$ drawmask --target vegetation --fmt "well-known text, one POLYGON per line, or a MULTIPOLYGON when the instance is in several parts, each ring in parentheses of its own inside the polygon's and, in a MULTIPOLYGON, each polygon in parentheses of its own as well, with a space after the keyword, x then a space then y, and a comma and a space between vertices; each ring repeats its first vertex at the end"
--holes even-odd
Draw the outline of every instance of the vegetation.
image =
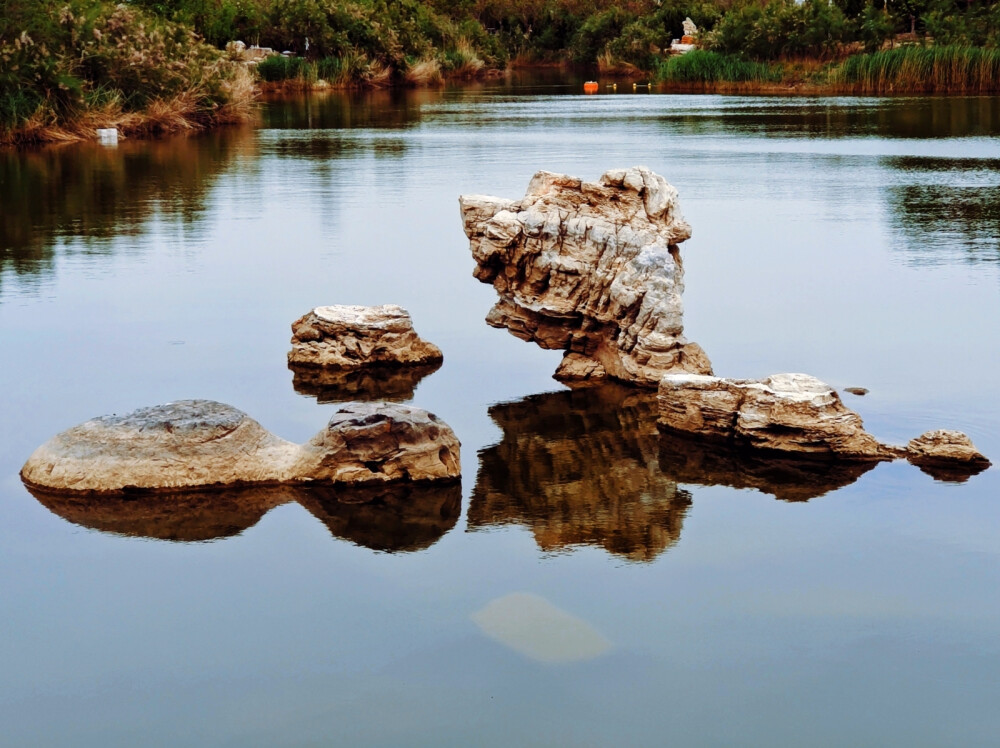
POLYGON ((8 0, 0 24, 0 141, 69 139, 90 133, 97 127, 110 126, 129 132, 163 131, 196 128, 242 118, 253 96, 253 80, 244 68, 226 61, 219 51, 199 40, 196 34, 187 28, 123 4, 115 5, 95 0, 70 0, 38 12, 39 2, 8 0))
POLYGON ((710 87, 736 83, 746 87, 801 84, 879 93, 893 91, 984 91, 1000 89, 995 60, 1000 43, 1000 0, 540 0, 127 0, 5 0, 0 18, 0 142, 85 136, 98 126, 114 126, 129 133, 194 128, 247 117, 255 80, 280 87, 430 85, 449 77, 471 77, 511 64, 568 63, 647 75, 668 85, 710 87), (233 39, 289 53, 262 61, 254 75, 223 49, 233 39), (673 58, 668 51, 688 16, 699 26, 698 52, 673 58))
POLYGON ((977 93, 997 90, 1000 85, 1000 49, 947 45, 943 46, 908 46, 849 57, 832 75, 834 81, 861 93, 941 92, 962 92, 977 93))

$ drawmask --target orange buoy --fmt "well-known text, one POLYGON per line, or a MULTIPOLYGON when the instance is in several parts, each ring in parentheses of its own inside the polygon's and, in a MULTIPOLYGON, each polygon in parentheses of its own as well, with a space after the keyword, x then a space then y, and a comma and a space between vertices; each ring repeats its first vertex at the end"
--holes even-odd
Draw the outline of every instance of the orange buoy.
POLYGON ((597 92, 599 87, 597 81, 588 81, 584 83, 583 89, 586 94, 592 94, 597 92))

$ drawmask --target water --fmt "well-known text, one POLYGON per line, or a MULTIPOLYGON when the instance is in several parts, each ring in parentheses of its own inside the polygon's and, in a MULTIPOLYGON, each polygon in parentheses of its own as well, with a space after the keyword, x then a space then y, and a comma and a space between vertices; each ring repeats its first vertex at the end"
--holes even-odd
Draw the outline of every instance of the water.
POLYGON ((571 393, 550 378, 560 358, 484 325, 494 291, 476 281, 456 205, 462 192, 519 197, 537 168, 595 178, 605 169, 645 163, 677 186, 695 237, 684 245, 686 333, 706 349, 720 375, 751 377, 796 370, 871 393, 844 397, 879 438, 900 443, 932 427, 962 428, 993 461, 1000 459, 1000 212, 1000 98, 765 98, 641 95, 583 97, 552 83, 320 97, 265 103, 259 126, 187 138, 0 154, 0 408, 0 743, 10 745, 856 745, 988 745, 1000 734, 1000 507, 996 467, 963 483, 940 482, 904 462, 816 474, 658 437, 648 396, 618 386, 571 393), (291 321, 315 305, 403 304, 421 334, 446 352, 442 368, 393 385, 392 394, 441 415, 463 440, 462 489, 393 494, 376 506, 343 503, 329 493, 271 490, 188 497, 171 511, 143 499, 100 504, 28 494, 16 473, 35 445, 87 418, 191 396, 233 403, 285 438, 307 440, 356 386, 295 380, 285 364, 291 321))

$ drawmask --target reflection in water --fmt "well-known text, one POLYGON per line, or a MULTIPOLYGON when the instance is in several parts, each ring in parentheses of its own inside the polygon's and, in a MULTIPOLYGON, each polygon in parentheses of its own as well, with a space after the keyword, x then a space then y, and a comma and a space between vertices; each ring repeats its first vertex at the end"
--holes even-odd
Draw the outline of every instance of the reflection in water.
POLYGON ((512 593, 492 601, 471 615, 472 619, 486 635, 528 658, 545 663, 565 663, 594 659, 609 650, 612 644, 588 623, 558 608, 540 596, 528 593, 512 593))
POLYGON ((655 393, 612 384, 532 396, 520 401, 492 406, 488 414, 504 430, 501 442, 481 452, 479 472, 467 514, 470 531, 517 522, 530 528, 542 550, 553 551, 577 545, 595 545, 635 561, 650 561, 679 540, 683 522, 691 502, 691 494, 677 484, 716 485, 755 489, 785 501, 805 501, 853 483, 876 463, 845 461, 788 460, 735 450, 723 444, 657 433, 655 393))
POLYGON ((489 408, 489 415, 504 430, 501 442, 480 452, 480 467, 467 515, 470 530, 511 523, 528 525, 542 550, 553 551, 580 544, 595 545, 635 561, 650 561, 678 540, 691 497, 660 471, 657 461, 659 436, 656 427, 656 395, 618 385, 603 386, 535 395, 513 403, 498 404, 489 408))
POLYGON ((404 127, 419 122, 423 105, 442 99, 442 91, 435 89, 383 89, 368 91, 335 91, 315 93, 310 95, 293 94, 288 96, 278 95, 269 97, 262 108, 262 124, 266 129, 338 129, 361 128, 380 129, 404 127))
POLYGON ((315 487, 296 499, 329 528, 333 535, 371 549, 388 552, 415 551, 430 547, 456 524, 461 512, 461 483, 451 482, 444 485, 413 483, 344 490, 330 487, 315 487))
POLYGON ((859 477, 873 468, 878 463, 838 460, 790 459, 759 454, 718 443, 700 442, 674 434, 662 433, 660 441, 659 464, 664 474, 678 483, 705 485, 722 485, 740 489, 752 488, 785 501, 806 501, 855 482, 859 477))
POLYGON ((374 488, 342 488, 330 486, 260 486, 207 491, 140 493, 121 496, 82 496, 52 493, 29 487, 30 493, 50 511, 77 525, 121 535, 176 541, 205 541, 237 535, 254 526, 271 508, 296 501, 328 527, 334 536, 374 550, 390 552, 419 550, 430 546, 455 525, 460 514, 461 484, 453 482, 446 484, 396 484, 374 488))
POLYGON ((897 183, 884 191, 895 231, 912 262, 919 265, 947 264, 958 259, 973 263, 1000 262, 1000 161, 994 159, 904 157, 885 159, 885 164, 896 171, 897 183))
POLYGON ((174 222, 188 240, 195 235, 216 177, 224 171, 238 152, 253 151, 253 131, 247 128, 225 129, 197 137, 180 137, 138 142, 125 141, 113 150, 89 143, 22 151, 0 149, 0 274, 24 278, 51 273, 58 251, 97 254, 109 252, 112 238, 140 234, 153 217, 174 222))
POLYGON ((335 369, 313 366, 306 366, 289 363, 289 368, 293 373, 293 387, 298 393, 308 397, 315 397, 320 404, 329 402, 383 400, 397 402, 404 402, 413 399, 415 389, 421 380, 439 369, 441 362, 431 364, 419 366, 370 366, 357 369, 335 369))

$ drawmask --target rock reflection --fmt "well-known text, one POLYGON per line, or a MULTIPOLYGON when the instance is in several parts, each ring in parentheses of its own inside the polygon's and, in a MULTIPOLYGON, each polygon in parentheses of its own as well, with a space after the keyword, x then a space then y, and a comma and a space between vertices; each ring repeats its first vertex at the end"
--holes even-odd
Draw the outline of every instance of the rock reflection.
POLYGON ((681 485, 721 485, 741 489, 754 489, 784 501, 806 501, 851 484, 877 464, 872 462, 775 458, 733 449, 726 445, 657 432, 656 393, 614 385, 601 386, 532 396, 519 401, 491 406, 488 414, 504 430, 501 442, 480 452, 480 467, 467 514, 470 532, 510 523, 528 526, 542 551, 557 551, 583 545, 596 546, 633 561, 651 561, 677 542, 693 496, 681 485))
POLYGON ((852 483, 878 463, 847 460, 813 460, 806 458, 792 459, 768 456, 736 449, 724 444, 700 441, 664 432, 660 440, 659 463, 662 473, 678 483, 700 485, 721 485, 741 489, 752 488, 781 500, 790 502, 803 501, 818 497, 852 483))
POLYGON ((345 401, 383 400, 397 402, 404 402, 413 399, 415 389, 421 380, 439 369, 441 362, 419 366, 372 366, 351 370, 289 364, 289 368, 293 373, 293 387, 297 393, 309 397, 315 397, 319 403, 331 403, 345 401))
POLYGON ((415 551, 430 547, 455 525, 461 512, 461 485, 455 482, 443 486, 414 483, 364 489, 327 486, 281 486, 247 487, 213 491, 166 492, 87 496, 52 493, 33 488, 27 489, 39 502, 55 514, 77 525, 117 535, 183 542, 209 541, 237 535, 254 526, 272 508, 296 501, 325 525, 335 537, 373 550, 389 552, 415 551))
POLYGON ((314 487, 296 500, 326 526, 334 536, 374 550, 390 552, 415 551, 430 547, 456 524, 461 512, 461 484, 456 482, 443 485, 414 483, 371 488, 335 489, 331 487, 314 487))
POLYGON ((613 384, 532 396, 520 401, 491 406, 489 414, 504 432, 500 443, 481 452, 479 472, 468 510, 469 530, 481 530, 493 525, 517 523, 529 526, 540 548, 550 552, 581 545, 594 545, 633 561, 649 561, 677 542, 692 497, 659 469, 655 394, 613 384))

